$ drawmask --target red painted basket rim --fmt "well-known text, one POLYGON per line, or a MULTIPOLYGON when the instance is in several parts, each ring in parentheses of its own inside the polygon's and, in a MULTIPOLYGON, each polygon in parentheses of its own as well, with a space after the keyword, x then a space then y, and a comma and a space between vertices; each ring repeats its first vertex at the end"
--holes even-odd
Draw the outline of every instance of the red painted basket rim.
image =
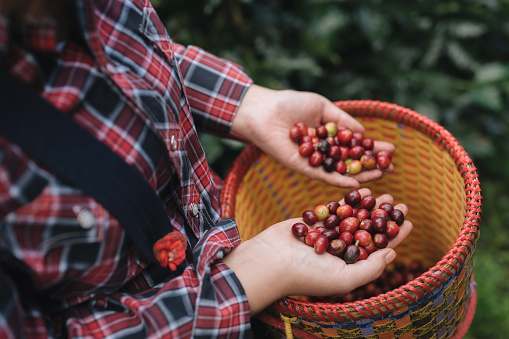
MULTIPOLYGON (((313 310, 316 314, 315 319, 323 321, 333 321, 338 318, 338 312, 344 314, 352 320, 383 314, 414 303, 422 299, 428 294, 445 283, 457 272, 461 269, 467 259, 473 255, 479 232, 482 202, 480 183, 476 169, 471 159, 453 135, 440 125, 410 109, 394 104, 380 101, 364 100, 353 100, 349 101, 336 101, 336 105, 356 117, 370 117, 394 121, 417 130, 429 137, 441 149, 447 151, 456 164, 456 168, 464 180, 464 188, 466 195, 466 203, 465 216, 461 231, 454 244, 442 259, 421 276, 398 288, 381 295, 360 301, 337 304, 315 303, 285 297, 273 305, 279 310, 293 307, 298 313, 313 310)), ((223 217, 235 217, 235 196, 240 182, 249 169, 250 165, 263 153, 255 145, 248 145, 234 162, 230 171, 226 178, 221 197, 223 217)))

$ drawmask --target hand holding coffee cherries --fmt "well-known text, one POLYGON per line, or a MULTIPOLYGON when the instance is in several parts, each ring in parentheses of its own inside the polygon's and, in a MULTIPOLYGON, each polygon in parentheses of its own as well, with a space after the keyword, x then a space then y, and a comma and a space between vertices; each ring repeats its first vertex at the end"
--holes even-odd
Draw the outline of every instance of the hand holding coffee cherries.
MULTIPOLYGON (((375 209, 379 208, 383 203, 389 203, 397 209, 402 211, 405 219, 399 228, 399 233, 395 238, 388 241, 387 247, 378 249, 372 253, 364 260, 359 260, 354 264, 348 264, 338 256, 327 253, 317 253, 314 247, 304 245, 302 238, 296 238, 292 233, 292 228, 295 223, 304 221, 301 217, 282 221, 269 227, 256 236, 243 242, 223 259, 224 263, 233 270, 245 289, 251 309, 251 314, 255 314, 278 299, 288 296, 308 296, 325 297, 345 295, 359 287, 372 282, 380 276, 388 264, 395 259, 396 253, 393 249, 405 239, 411 231, 412 224, 406 217, 408 210, 404 204, 395 204, 393 197, 387 194, 376 197, 375 209)), ((361 199, 372 194, 366 187, 358 190, 361 195, 361 199)), ((324 225, 324 220, 318 222, 312 227, 317 228, 324 225)), ((343 199, 339 204, 344 205, 343 199)))
MULTIPOLYGON (((310 127, 317 127, 327 122, 333 122, 340 126, 345 126, 354 133, 364 133, 364 126, 352 116, 324 97, 315 93, 286 90, 269 90, 253 84, 245 94, 231 127, 231 132, 249 140, 274 159, 288 168, 315 180, 319 180, 333 186, 353 188, 360 188, 360 183, 377 180, 393 170, 393 164, 384 170, 377 168, 370 170, 364 170, 356 174, 341 174, 335 171, 329 173, 320 168, 314 167, 305 159, 299 155, 298 147, 289 137, 289 130, 299 121, 310 127)), ((395 146, 387 141, 375 140, 372 151, 376 153, 383 150, 394 154, 395 146)))
POLYGON ((352 264, 358 261, 367 259, 368 255, 379 249, 387 248, 389 240, 396 238, 405 219, 404 211, 394 207, 392 203, 384 202, 376 206, 376 199, 370 195, 361 196, 359 190, 353 189, 346 193, 342 201, 333 200, 326 204, 319 204, 312 210, 305 210, 302 215, 303 221, 293 224, 291 231, 298 238, 302 238, 306 245, 313 247, 318 254, 327 252, 341 258, 348 264, 352 264), (311 228, 319 221, 323 222, 315 228, 311 228))

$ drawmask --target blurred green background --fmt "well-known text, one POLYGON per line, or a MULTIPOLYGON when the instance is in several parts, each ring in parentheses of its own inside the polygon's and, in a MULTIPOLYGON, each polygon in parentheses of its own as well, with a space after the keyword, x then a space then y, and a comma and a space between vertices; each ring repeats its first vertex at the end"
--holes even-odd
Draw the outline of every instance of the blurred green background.
MULTIPOLYGON (((260 0, 153 0, 154 5, 173 39, 181 44, 192 44, 241 64, 257 84, 277 89, 292 89, 314 91, 334 100, 372 99, 391 102, 413 109, 439 123, 453 134, 473 159, 480 176, 483 199, 482 231, 475 253, 474 266, 478 295, 476 314, 467 338, 506 338, 509 332, 509 234, 508 230, 509 212, 509 132, 509 0, 442 1, 428 0, 401 1, 389 0, 291 0, 282 1, 260 0)), ((232 162, 245 145, 204 135, 207 157, 215 170, 224 176, 232 162)))

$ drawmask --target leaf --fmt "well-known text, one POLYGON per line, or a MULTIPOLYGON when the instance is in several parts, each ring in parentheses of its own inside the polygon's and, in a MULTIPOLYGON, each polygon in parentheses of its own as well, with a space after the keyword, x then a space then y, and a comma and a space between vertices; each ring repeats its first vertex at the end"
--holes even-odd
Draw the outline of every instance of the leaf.
POLYGON ((458 68, 466 70, 475 70, 478 66, 478 64, 462 46, 456 42, 452 40, 447 46, 447 53, 451 60, 458 68))
POLYGON ((480 106, 494 111, 498 111, 502 110, 503 106, 503 100, 501 91, 498 87, 491 85, 487 85, 478 88, 472 91, 472 96, 474 103, 480 106))
POLYGON ((475 76, 476 82, 481 83, 497 82, 502 80, 509 79, 509 66, 502 64, 499 62, 494 62, 484 65, 477 69, 475 76))
POLYGON ((438 25, 436 29, 430 42, 429 47, 425 52, 424 56, 421 63, 426 68, 436 65, 438 59, 441 54, 445 44, 445 30, 442 25, 438 25))
POLYGON ((460 38, 474 38, 479 37, 487 32, 487 28, 485 24, 476 23, 471 21, 465 21, 463 22, 454 22, 449 25, 449 33, 453 36, 460 38))

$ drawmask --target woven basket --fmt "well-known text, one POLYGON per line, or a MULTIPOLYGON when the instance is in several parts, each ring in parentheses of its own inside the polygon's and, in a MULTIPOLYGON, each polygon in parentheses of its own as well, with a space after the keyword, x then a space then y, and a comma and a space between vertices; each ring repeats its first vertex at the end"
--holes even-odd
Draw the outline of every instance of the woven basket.
MULTIPOLYGON (((414 225, 413 231, 397 249, 397 260, 406 264, 415 259, 420 260, 429 269, 411 282, 381 295, 360 301, 334 304, 309 302, 291 297, 280 299, 258 315, 258 319, 271 326, 273 334, 289 337, 329 338, 333 337, 352 338, 452 338, 466 332, 475 311, 475 284, 473 278, 473 257, 479 233, 482 197, 477 172, 470 158, 453 136, 438 124, 407 108, 383 102, 363 100, 336 102, 338 106, 358 119, 364 125, 366 137, 392 142, 396 147, 393 161, 395 172, 378 181, 361 185, 371 189, 374 196, 386 193, 393 195, 396 203, 405 203, 409 209, 407 217, 414 225)), ((270 225, 289 218, 300 217, 302 212, 335 197, 341 198, 347 191, 318 182, 285 168, 251 144, 237 158, 226 178, 221 198, 223 217, 231 217, 236 219, 243 240, 251 238, 270 225)))

